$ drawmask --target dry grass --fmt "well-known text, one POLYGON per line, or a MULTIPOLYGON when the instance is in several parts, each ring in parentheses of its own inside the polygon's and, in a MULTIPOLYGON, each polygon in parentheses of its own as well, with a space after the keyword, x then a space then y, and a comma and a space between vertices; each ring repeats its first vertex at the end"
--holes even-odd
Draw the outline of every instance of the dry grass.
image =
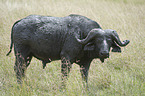
POLYGON ((145 29, 145 1, 143 0, 82 0, 1 0, 0 3, 0 65, 0 96, 12 96, 10 95, 18 96, 32 96, 30 95, 40 96, 44 95, 49 96, 144 96, 145 94, 144 89, 145 91, 145 33, 144 35, 145 29), (89 83, 90 91, 87 91, 83 88, 78 65, 74 64, 68 80, 67 88, 65 92, 58 91, 61 83, 60 74, 60 62, 58 61, 53 62, 46 67, 43 71, 41 62, 35 59, 33 59, 31 64, 26 73, 25 82, 22 87, 17 84, 15 74, 13 70, 14 62, 14 55, 12 54, 8 57, 5 56, 9 49, 10 41, 11 26, 15 23, 14 22, 31 14, 45 15, 56 16, 66 16, 73 13, 83 15, 96 21, 105 29, 113 29, 117 31, 120 36, 121 40, 129 39, 132 42, 126 47, 122 49, 122 54, 116 53, 111 53, 111 57, 103 64, 97 59, 93 61, 89 73, 89 83))

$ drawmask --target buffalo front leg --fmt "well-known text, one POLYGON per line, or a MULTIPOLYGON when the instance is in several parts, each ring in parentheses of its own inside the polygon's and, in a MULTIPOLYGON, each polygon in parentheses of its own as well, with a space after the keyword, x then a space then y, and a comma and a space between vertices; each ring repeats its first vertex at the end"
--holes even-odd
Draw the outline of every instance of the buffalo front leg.
POLYGON ((66 84, 66 80, 72 66, 72 65, 69 60, 64 57, 61 59, 62 63, 61 67, 62 79, 62 88, 65 88, 66 84))
POLYGON ((80 70, 83 81, 83 85, 87 88, 88 88, 88 71, 89 69, 82 66, 81 65, 80 70))
POLYGON ((88 89, 88 73, 90 65, 90 64, 92 60, 89 60, 85 59, 81 61, 80 64, 80 70, 83 81, 83 85, 88 89))

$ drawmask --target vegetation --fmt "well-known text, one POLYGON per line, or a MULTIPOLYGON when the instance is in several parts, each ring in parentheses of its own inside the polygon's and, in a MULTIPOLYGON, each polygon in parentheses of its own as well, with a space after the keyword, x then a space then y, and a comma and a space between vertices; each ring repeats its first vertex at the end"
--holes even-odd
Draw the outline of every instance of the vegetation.
POLYGON ((145 96, 145 10, 145 0, 0 0, 0 95, 3 96, 65 96, 145 96), (78 65, 74 64, 67 82, 67 87, 65 91, 60 91, 61 79, 60 65, 60 61, 55 61, 48 64, 46 68, 42 70, 42 62, 34 58, 26 73, 25 83, 21 86, 17 84, 16 79, 15 73, 13 69, 15 58, 13 53, 8 57, 6 57, 6 53, 9 51, 10 41, 11 28, 14 22, 31 14, 45 15, 61 17, 66 16, 70 14, 78 14, 86 16, 96 21, 101 25, 103 29, 113 29, 117 31, 122 41, 123 40, 128 39, 131 41, 128 46, 122 49, 122 53, 110 53, 110 58, 106 60, 103 64, 97 59, 93 60, 89 73, 89 90, 87 91, 83 86, 81 77, 78 65))

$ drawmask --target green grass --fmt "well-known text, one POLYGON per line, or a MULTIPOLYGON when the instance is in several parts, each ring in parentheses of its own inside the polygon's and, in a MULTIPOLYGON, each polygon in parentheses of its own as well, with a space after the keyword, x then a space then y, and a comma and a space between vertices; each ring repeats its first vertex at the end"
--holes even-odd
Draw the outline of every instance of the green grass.
POLYGON ((62 96, 145 96, 145 10, 145 0, 1 0, 0 3, 0 96, 62 96), (122 41, 123 40, 128 39, 131 41, 129 45, 122 49, 122 53, 110 53, 110 58, 106 60, 103 64, 97 59, 93 60, 90 68, 89 75, 89 91, 86 91, 83 87, 81 76, 79 70, 79 66, 75 64, 73 66, 69 77, 67 81, 67 87, 65 92, 59 90, 61 83, 60 61, 50 62, 52 63, 47 65, 44 71, 42 68, 42 64, 38 59, 33 59, 31 64, 28 69, 26 73, 25 83, 21 86, 17 84, 15 74, 13 68, 15 60, 13 52, 9 57, 5 56, 9 49, 11 28, 14 22, 31 14, 45 15, 54 16, 66 16, 73 13, 83 15, 96 21, 105 29, 113 29, 117 31, 122 41))

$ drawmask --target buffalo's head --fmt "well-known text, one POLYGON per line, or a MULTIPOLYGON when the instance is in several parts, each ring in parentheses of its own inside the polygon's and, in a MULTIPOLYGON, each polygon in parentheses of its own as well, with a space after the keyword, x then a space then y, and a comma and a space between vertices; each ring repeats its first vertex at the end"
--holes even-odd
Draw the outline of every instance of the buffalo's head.
POLYGON ((111 46, 112 48, 112 52, 121 52, 121 50, 120 46, 122 47, 127 45, 130 41, 128 40, 124 40, 126 41, 121 42, 117 33, 115 30, 107 29, 108 30, 96 29, 92 29, 88 34, 86 38, 82 40, 81 41, 78 37, 77 40, 77 41, 84 45, 84 49, 85 51, 89 50, 87 51, 92 51, 94 55, 95 54, 96 54, 95 57, 100 58, 101 61, 104 62, 104 59, 109 58, 109 53, 111 46))

